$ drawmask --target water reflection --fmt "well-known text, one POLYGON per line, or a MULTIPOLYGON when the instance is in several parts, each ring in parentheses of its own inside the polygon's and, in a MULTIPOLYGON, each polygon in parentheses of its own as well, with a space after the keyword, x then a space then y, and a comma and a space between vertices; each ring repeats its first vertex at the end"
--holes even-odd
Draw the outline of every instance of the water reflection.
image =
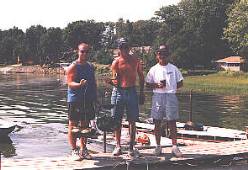
MULTIPOLYGON (((16 158, 23 157, 59 156, 69 154, 69 147, 67 141, 67 115, 66 92, 65 77, 55 76, 40 76, 29 74, 19 74, 15 75, 0 75, 0 117, 16 123, 19 127, 23 128, 9 135, 14 143, 0 147, 2 149, 6 149, 4 157, 15 156, 16 158)), ((198 94, 193 94, 193 120, 196 122, 201 122, 205 125, 225 127, 227 128, 242 129, 248 124, 248 101, 247 96, 227 96, 198 94)), ((183 93, 179 92, 178 97, 180 104, 180 121, 187 121, 189 112, 189 93, 183 93)), ((144 106, 141 106, 141 119, 145 119, 149 117, 151 104, 152 91, 146 91, 146 101, 144 106)), ((100 81, 98 82, 99 90, 99 96, 104 96, 106 90, 111 91, 111 88, 100 81)), ((98 99, 107 105, 110 100, 109 96, 98 99)))
MULTIPOLYGON (((202 123, 213 126, 218 126, 228 128, 241 129, 242 131, 248 122, 248 100, 247 96, 231 96, 215 95, 197 94, 193 94, 193 120, 200 122, 204 122, 202 123)), ((182 120, 187 120, 189 104, 189 103, 186 97, 181 98, 180 96, 181 109, 182 113, 181 111, 182 120)))

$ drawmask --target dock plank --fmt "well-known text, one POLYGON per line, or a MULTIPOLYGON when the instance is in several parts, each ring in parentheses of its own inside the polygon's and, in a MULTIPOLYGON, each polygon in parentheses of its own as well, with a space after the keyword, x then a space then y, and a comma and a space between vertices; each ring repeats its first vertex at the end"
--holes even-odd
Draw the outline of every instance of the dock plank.
POLYGON ((248 140, 242 140, 240 141, 233 141, 217 143, 206 142, 202 143, 191 144, 180 148, 184 156, 183 158, 178 158, 172 157, 170 147, 163 148, 163 155, 159 156, 154 156, 152 153, 153 149, 146 149, 140 150, 142 157, 131 160, 127 158, 125 154, 119 157, 114 157, 109 153, 101 153, 93 154, 93 160, 71 161, 68 156, 54 157, 50 158, 44 157, 36 158, 14 159, 15 158, 2 159, 2 167, 4 170, 15 169, 21 170, 23 169, 27 170, 32 169, 106 169, 118 167, 126 167, 130 162, 134 165, 139 166, 169 164, 172 162, 188 163, 194 161, 202 161, 217 160, 224 157, 228 156, 232 157, 239 156, 240 154, 248 156, 248 140))

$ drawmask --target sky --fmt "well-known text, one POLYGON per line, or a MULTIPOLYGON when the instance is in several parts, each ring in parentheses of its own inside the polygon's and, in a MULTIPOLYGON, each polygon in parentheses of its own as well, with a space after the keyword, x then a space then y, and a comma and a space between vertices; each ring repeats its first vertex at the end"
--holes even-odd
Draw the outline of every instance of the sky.
POLYGON ((12 28, 15 26, 23 30, 24 31, 28 28, 33 25, 41 25, 47 28, 52 27, 58 27, 62 28, 66 27, 68 23, 81 20, 88 20, 92 19, 98 22, 105 22, 109 21, 116 22, 119 18, 123 18, 125 20, 129 19, 129 20, 134 22, 138 20, 147 20, 154 17, 154 12, 159 10, 162 6, 175 5, 181 0, 0 0, 0 4, 1 8, 0 13, 0 29, 4 30, 12 28))

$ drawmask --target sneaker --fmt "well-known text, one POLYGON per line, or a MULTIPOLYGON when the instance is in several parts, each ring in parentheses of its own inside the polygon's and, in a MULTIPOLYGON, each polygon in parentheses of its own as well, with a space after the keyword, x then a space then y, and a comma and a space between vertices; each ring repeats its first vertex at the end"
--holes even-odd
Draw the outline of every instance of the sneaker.
POLYGON ((173 145, 172 148, 172 153, 175 157, 179 158, 183 156, 183 154, 182 153, 176 145, 173 145))
POLYGON ((128 157, 132 158, 137 157, 135 158, 140 157, 140 151, 139 153, 138 149, 132 149, 134 150, 129 150, 128 153, 128 157))
POLYGON ((81 159, 80 155, 79 154, 79 150, 77 149, 73 149, 71 152, 70 159, 74 161, 80 161, 81 159))
POLYGON ((157 146, 154 151, 153 154, 157 156, 161 155, 162 154, 162 150, 161 146, 157 146))
POLYGON ((85 159, 89 160, 93 158, 92 157, 89 153, 88 149, 85 147, 84 149, 80 150, 80 155, 81 159, 85 159))
POLYGON ((115 147, 114 151, 112 153, 113 156, 118 156, 122 154, 121 147, 115 147))

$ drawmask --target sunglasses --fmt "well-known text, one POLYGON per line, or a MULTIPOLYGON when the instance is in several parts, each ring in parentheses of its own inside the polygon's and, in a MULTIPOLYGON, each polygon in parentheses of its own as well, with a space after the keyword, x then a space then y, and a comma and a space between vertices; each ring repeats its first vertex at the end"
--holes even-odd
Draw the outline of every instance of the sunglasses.
POLYGON ((157 52, 157 54, 161 57, 168 57, 170 55, 166 52, 157 52))
POLYGON ((86 50, 80 50, 80 53, 88 53, 90 51, 86 50))
POLYGON ((124 45, 120 45, 119 49, 128 49, 130 47, 126 44, 122 44, 124 45))

